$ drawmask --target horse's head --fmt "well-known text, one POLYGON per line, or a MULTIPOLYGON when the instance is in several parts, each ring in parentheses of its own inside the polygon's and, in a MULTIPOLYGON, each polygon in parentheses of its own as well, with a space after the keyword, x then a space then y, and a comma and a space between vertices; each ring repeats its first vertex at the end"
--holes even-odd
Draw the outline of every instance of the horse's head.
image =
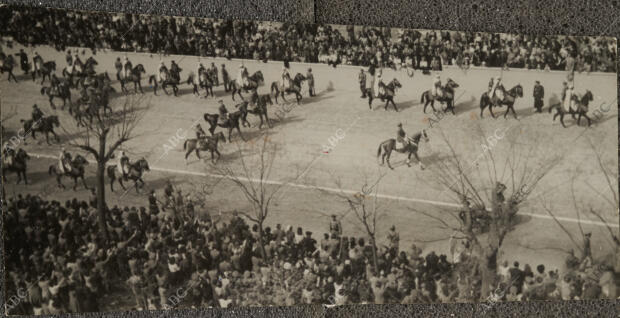
POLYGON ((218 140, 222 142, 225 142, 226 141, 224 133, 220 131, 221 132, 218 132, 215 136, 216 140, 218 140))
POLYGON ((145 70, 142 64, 138 64, 134 69, 136 73, 145 73, 145 70))
POLYGON ((299 73, 297 73, 294 78, 294 81, 298 83, 300 83, 305 80, 306 80, 306 78, 303 74, 299 73))
POLYGON ((265 104, 273 105, 273 102, 271 98, 271 95, 267 94, 261 97, 263 100, 265 104))
POLYGON ((142 158, 136 162, 138 168, 142 171, 150 171, 150 168, 148 163, 146 159, 144 158, 142 158))
POLYGON ((455 81, 450 78, 448 78, 446 83, 446 87, 453 88, 458 88, 459 86, 459 84, 455 82, 455 81))
POLYGON ((392 81, 392 85, 396 88, 402 88, 402 85, 395 77, 392 81))
POLYGON ((517 96, 519 97, 523 97, 523 89, 521 85, 522 84, 517 84, 513 89, 517 96))
POLYGON ((590 90, 586 90, 586 92, 582 98, 582 102, 585 104, 589 103, 589 102, 593 101, 593 94, 590 90))
POLYGON ((24 160, 30 159, 30 157, 27 153, 26 151, 21 148, 20 147, 16 153, 15 158, 21 162, 26 161, 24 160))
POLYGON ((235 108, 239 109, 241 112, 245 112, 247 111, 247 107, 249 103, 248 101, 242 101, 244 102, 235 105, 235 108))
POLYGON ((92 65, 98 65, 98 63, 92 56, 88 58, 86 62, 87 64, 92 65))
POLYGON ((213 115, 206 113, 203 116, 206 122, 210 123, 212 126, 215 122, 215 119, 217 115, 213 115))
POLYGON ((55 61, 50 61, 49 64, 50 68, 52 71, 56 71, 56 65, 55 61))
POLYGON ((76 154, 73 160, 73 164, 79 167, 82 166, 87 165, 89 164, 85 157, 79 154, 76 154))
POLYGON ((263 82, 264 80, 264 79, 263 75, 261 71, 259 71, 255 72, 252 76, 252 78, 256 80, 257 81, 263 82))

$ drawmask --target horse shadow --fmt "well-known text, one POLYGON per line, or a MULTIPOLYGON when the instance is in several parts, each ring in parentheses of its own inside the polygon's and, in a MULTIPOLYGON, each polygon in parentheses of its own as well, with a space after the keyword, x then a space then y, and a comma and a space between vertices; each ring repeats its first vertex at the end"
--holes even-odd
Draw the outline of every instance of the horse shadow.
POLYGON ((459 103, 456 99, 454 106, 455 114, 458 115, 463 113, 467 113, 474 110, 478 110, 479 112, 479 103, 476 103, 476 99, 472 96, 469 101, 464 101, 459 103))
MULTIPOLYGON (((310 100, 314 103, 323 101, 334 98, 334 95, 328 95, 327 93, 331 91, 329 91, 325 90, 318 93, 311 97, 307 96, 303 96, 305 97, 301 100, 301 104, 303 104, 306 99, 310 100)), ((289 100, 290 102, 290 99, 286 99, 289 100)))
MULTIPOLYGON (((405 110, 419 104, 421 104, 414 99, 404 102, 400 102, 400 103, 395 101, 396 103, 396 105, 399 111, 405 110)), ((383 103, 379 106, 384 107, 385 105, 385 103, 383 103)), ((391 103, 388 107, 389 110, 391 106, 392 107, 391 103)), ((379 101, 381 100, 379 99, 378 99, 379 101)), ((374 106, 373 109, 374 111, 374 106)))
POLYGON ((275 116, 275 118, 271 118, 273 127, 278 126, 282 126, 293 123, 297 122, 301 122, 305 120, 305 118, 298 116, 290 116, 285 114, 285 115, 281 117, 275 116))

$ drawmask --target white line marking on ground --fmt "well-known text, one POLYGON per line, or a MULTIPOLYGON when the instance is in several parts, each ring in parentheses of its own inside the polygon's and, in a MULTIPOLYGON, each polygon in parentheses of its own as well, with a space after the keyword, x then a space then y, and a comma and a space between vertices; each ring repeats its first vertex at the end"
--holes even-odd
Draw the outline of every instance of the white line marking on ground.
MULTIPOLYGON (((458 208, 462 205, 447 202, 421 199, 381 194, 377 194, 377 197, 384 199, 422 203, 440 206, 458 208)), ((286 184, 290 186, 305 189, 317 189, 330 192, 340 192, 348 194, 356 194, 358 191, 319 186, 311 186, 303 184, 269 180, 263 180, 263 184, 282 185, 286 184)), ((199 172, 184 170, 159 167, 150 167, 150 170, 155 171, 189 175, 218 178, 230 178, 227 176, 219 174, 199 172)), ((597 226, 608 226, 614 228, 619 228, 619 225, 610 223, 607 224, 599 221, 581 220, 565 217, 556 217, 556 220, 574 223, 578 223, 597 226)), ((554 218, 548 215, 522 212, 518 214, 536 218, 550 220, 554 218)), ((38 158, 59 159, 55 156, 44 154, 30 153, 31 156, 38 158)), ((238 177, 239 180, 256 183, 260 183, 260 179, 250 178, 238 177)), ((97 163, 93 160, 87 160, 91 163, 97 163)))

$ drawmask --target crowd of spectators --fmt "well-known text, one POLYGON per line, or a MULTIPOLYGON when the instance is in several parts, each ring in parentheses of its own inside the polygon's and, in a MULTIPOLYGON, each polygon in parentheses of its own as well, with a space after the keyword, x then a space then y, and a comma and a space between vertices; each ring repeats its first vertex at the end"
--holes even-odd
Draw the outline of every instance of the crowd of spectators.
POLYGON ((68 46, 87 47, 93 50, 104 49, 171 54, 181 54, 264 60, 281 60, 369 66, 373 64, 378 66, 398 68, 403 67, 440 70, 444 65, 500 67, 555 70, 616 72, 616 39, 604 37, 576 37, 521 35, 473 32, 410 30, 386 28, 278 23, 247 21, 228 21, 200 18, 174 17, 71 11, 45 8, 5 7, 0 10, 0 34, 11 37, 17 42, 31 45, 48 44, 63 50, 68 46))
POLYGON ((384 244, 377 244, 376 265, 371 241, 367 238, 342 236, 342 227, 336 217, 318 242, 313 233, 300 227, 286 226, 265 227, 262 236, 264 249, 260 247, 258 225, 249 225, 241 213, 232 212, 228 217, 209 216, 205 211, 195 212, 197 205, 168 185, 161 201, 151 192, 147 207, 111 207, 107 219, 108 238, 101 234, 95 202, 74 199, 64 203, 44 200, 37 196, 19 195, 5 202, 6 291, 10 314, 50 314, 127 309, 158 309, 192 307, 222 307, 321 304, 339 305, 361 303, 425 303, 446 302, 591 299, 618 297, 615 287, 613 269, 593 264, 591 257, 569 256, 562 274, 541 264, 535 268, 505 261, 498 265, 497 287, 488 298, 480 297, 480 276, 473 265, 475 258, 464 246, 456 256, 437 255, 434 251, 423 254, 416 245, 401 248, 397 228, 391 227, 384 244), (113 302, 109 299, 125 299, 125 303, 113 302))

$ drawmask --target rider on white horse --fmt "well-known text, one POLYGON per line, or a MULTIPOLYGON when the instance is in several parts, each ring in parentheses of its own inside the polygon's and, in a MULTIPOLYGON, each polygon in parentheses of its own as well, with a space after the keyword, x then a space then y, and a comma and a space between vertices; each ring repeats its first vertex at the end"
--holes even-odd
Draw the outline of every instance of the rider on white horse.
POLYGON ((376 70, 376 71, 373 84, 373 90, 375 97, 379 97, 380 93, 381 95, 380 89, 382 89, 382 85, 378 85, 381 83, 382 83, 382 69, 380 68, 376 70))
POLYGON ((290 87, 290 82, 291 80, 289 66, 288 62, 285 61, 284 64, 282 71, 282 85, 284 89, 289 89, 290 87))
POLYGON ((70 173, 72 170, 71 163, 72 157, 71 159, 71 154, 63 147, 60 152, 58 160, 58 166, 61 173, 70 173))
POLYGON ((574 87, 573 83, 569 84, 565 93, 564 99, 563 102, 564 110, 568 112, 569 111, 573 111, 574 102, 573 101, 574 87))
POLYGON ((37 52, 34 53, 33 62, 33 67, 32 71, 35 72, 40 71, 41 67, 42 67, 43 61, 42 57, 37 52))
POLYGON ((121 174, 123 178, 123 179, 127 180, 127 175, 129 171, 129 158, 125 153, 124 151, 121 151, 118 160, 118 170, 121 174))

